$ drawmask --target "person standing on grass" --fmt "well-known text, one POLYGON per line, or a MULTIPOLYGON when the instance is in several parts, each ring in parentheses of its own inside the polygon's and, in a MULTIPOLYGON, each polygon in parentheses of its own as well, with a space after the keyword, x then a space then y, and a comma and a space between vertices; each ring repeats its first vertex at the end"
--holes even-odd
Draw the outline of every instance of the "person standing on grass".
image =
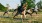
POLYGON ((17 8, 13 10, 12 15, 14 15, 15 11, 16 13, 19 6, 19 4, 17 4, 17 8))
POLYGON ((31 10, 33 10, 32 14, 35 12, 37 15, 38 9, 37 4, 34 9, 31 10))
POLYGON ((37 4, 34 9, 34 10, 37 15, 38 9, 37 4))
POLYGON ((26 17, 25 16, 26 9, 27 5, 27 1, 24 5, 23 3, 23 6, 19 8, 17 13, 15 14, 13 18, 18 15, 18 13, 22 14, 22 18, 26 17))
POLYGON ((7 15, 9 11, 9 7, 10 7, 8 3, 6 8, 8 9, 4 12, 3 17, 7 12, 7 15))
POLYGON ((32 16, 31 12, 32 14, 32 9, 30 7, 26 12, 26 14, 30 14, 30 16, 32 16))
POLYGON ((28 5, 27 6, 27 1, 23 6, 24 11, 22 13, 22 18, 26 18, 26 14, 25 16, 26 12, 26 9, 28 5))

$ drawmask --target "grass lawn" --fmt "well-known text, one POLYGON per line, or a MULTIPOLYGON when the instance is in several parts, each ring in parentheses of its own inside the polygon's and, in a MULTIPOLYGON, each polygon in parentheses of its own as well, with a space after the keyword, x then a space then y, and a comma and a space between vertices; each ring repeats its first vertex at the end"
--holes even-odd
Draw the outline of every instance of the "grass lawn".
POLYGON ((29 21, 33 21, 31 23, 42 23, 42 12, 38 12, 37 16, 35 13, 32 14, 32 18, 28 13, 26 16, 25 20, 22 22, 21 15, 15 16, 17 17, 13 19, 12 12, 11 13, 10 11, 8 16, 7 14, 3 16, 3 13, 5 12, 0 12, 0 23, 30 23, 29 21))

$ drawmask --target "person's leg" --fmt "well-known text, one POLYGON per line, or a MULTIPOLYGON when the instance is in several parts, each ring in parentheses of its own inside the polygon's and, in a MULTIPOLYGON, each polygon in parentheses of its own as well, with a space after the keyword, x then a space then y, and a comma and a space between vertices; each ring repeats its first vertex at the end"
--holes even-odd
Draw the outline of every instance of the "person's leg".
POLYGON ((22 12, 22 17, 23 19, 26 18, 25 13, 25 11, 22 12))
POLYGON ((33 10, 31 14, 32 14, 36 11, 33 10))
POLYGON ((8 12, 4 12, 3 17, 6 13, 8 12))
POLYGON ((7 12, 8 18, 10 14, 8 13, 10 12, 7 12))
POLYGON ((12 15, 12 17, 14 13, 13 11, 12 15))
POLYGON ((8 15, 8 12, 7 13, 8 15))
POLYGON ((26 12, 25 15, 29 13, 27 12, 26 12))
POLYGON ((32 16, 32 13, 30 13, 30 16, 32 16))
POLYGON ((4 12, 3 17, 5 14, 4 12))
POLYGON ((37 14, 37 11, 34 12, 37 14))
POLYGON ((19 12, 17 12, 14 16, 13 18, 16 16, 18 16, 19 12))

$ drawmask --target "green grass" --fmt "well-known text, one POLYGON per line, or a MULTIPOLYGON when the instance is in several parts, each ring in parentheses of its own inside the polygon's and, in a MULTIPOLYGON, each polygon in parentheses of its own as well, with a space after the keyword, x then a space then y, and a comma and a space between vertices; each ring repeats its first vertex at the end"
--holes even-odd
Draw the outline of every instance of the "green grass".
POLYGON ((42 12, 38 12, 38 14, 37 15, 34 12, 32 17, 28 14, 26 16, 25 20, 22 22, 21 15, 19 15, 17 16, 13 19, 12 12, 9 12, 9 15, 8 15, 7 14, 3 16, 3 14, 4 12, 0 12, 0 23, 29 23, 30 19, 32 23, 42 23, 42 12), (9 16, 9 17, 8 16, 9 16), (38 16, 38 17, 37 17, 38 16))

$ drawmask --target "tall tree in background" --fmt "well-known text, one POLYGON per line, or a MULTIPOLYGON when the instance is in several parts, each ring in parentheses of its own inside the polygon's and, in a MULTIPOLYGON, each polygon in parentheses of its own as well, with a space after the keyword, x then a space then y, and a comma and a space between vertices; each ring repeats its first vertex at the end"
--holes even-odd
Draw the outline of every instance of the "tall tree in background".
POLYGON ((37 4, 38 8, 42 9, 42 0, 40 0, 37 4))
POLYGON ((27 9, 30 8, 34 8, 35 6, 35 0, 22 0, 21 3, 22 6, 26 1, 28 4, 27 9))

